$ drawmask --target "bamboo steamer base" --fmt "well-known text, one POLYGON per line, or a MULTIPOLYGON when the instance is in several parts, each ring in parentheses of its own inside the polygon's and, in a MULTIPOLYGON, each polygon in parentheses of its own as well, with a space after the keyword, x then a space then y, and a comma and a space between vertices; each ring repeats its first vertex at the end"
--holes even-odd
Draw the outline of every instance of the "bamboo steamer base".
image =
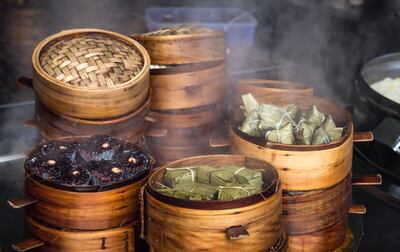
POLYGON ((352 177, 350 173, 343 181, 332 187, 325 189, 301 192, 292 192, 291 196, 288 191, 283 197, 283 221, 285 228, 285 232, 289 235, 298 235, 311 233, 323 230, 336 224, 338 220, 340 220, 346 217, 349 211, 351 203, 352 185, 352 177))
POLYGON ((346 235, 345 240, 342 245, 338 248, 333 251, 335 252, 345 252, 346 250, 351 244, 354 239, 354 236, 350 228, 348 228, 347 231, 346 235))
POLYGON ((348 228, 347 227, 347 218, 344 218, 334 225, 326 229, 316 232, 307 234, 299 235, 288 235, 288 240, 289 246, 288 251, 291 252, 328 252, 333 250, 341 246, 345 241, 348 228))
POLYGON ((35 112, 35 120, 34 124, 43 138, 48 141, 58 139, 64 137, 76 136, 79 137, 91 136, 96 134, 103 135, 108 135, 130 141, 134 143, 138 142, 144 135, 147 129, 147 123, 145 119, 149 109, 150 103, 150 96, 145 103, 138 109, 122 116, 98 120, 90 120, 74 118, 56 114, 48 110, 40 101, 36 101, 35 112))
MULTIPOLYGON (((265 252, 287 252, 288 250, 288 239, 286 235, 285 235, 274 247, 269 249, 265 250, 265 252)), ((151 247, 149 247, 149 252, 159 252, 157 251, 151 247)), ((340 251, 334 251, 337 252, 342 252, 340 251)))
POLYGON ((98 231, 71 231, 56 229, 41 224, 27 215, 27 230, 31 237, 44 242, 44 245, 35 249, 35 251, 42 252, 76 252, 89 251, 94 252, 113 251, 118 252, 122 251, 131 252, 135 252, 134 245, 135 241, 134 234, 134 229, 133 225, 129 225, 116 228, 98 231))

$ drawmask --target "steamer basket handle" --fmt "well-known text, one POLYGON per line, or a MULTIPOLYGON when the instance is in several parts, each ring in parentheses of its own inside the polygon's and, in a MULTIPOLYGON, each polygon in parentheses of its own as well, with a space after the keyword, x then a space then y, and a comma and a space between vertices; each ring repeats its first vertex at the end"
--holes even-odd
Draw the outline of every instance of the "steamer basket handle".
POLYGON ((374 137, 372 132, 370 131, 366 131, 368 132, 354 132, 353 138, 353 142, 370 142, 374 140, 374 137))
POLYGON ((32 79, 27 77, 22 76, 17 78, 16 82, 18 85, 22 85, 30 88, 33 88, 33 81, 32 79))
POLYGON ((145 198, 145 192, 147 185, 145 185, 141 187, 141 188, 139 196, 140 210, 140 238, 144 240, 148 239, 147 238, 146 222, 145 205, 146 205, 145 198))
POLYGON ((161 138, 166 136, 168 132, 168 130, 164 128, 151 128, 149 129, 148 129, 145 135, 150 137, 161 138))
POLYGON ((23 124, 25 127, 36 127, 37 125, 37 121, 34 119, 27 119, 29 120, 25 120, 23 124))
POLYGON ((364 186, 381 185, 382 183, 382 178, 381 174, 367 174, 365 175, 353 175, 352 184, 356 186, 364 186))
POLYGON ((29 239, 28 239, 21 242, 15 243, 17 244, 12 244, 12 248, 15 250, 20 252, 27 251, 40 247, 44 245, 44 242, 33 238, 29 239))
POLYGON ((38 199, 35 198, 30 196, 27 196, 19 198, 9 200, 7 201, 9 205, 13 208, 17 209, 34 204, 38 202, 38 199))
POLYGON ((349 214, 358 214, 362 215, 366 213, 367 211, 365 206, 363 205, 352 205, 349 210, 349 214))
POLYGON ((225 231, 227 235, 228 239, 233 240, 241 239, 249 236, 249 234, 245 227, 243 226, 232 226, 234 227, 227 228, 225 231))
POLYGON ((221 137, 217 138, 210 138, 209 141, 209 146, 213 148, 219 148, 228 147, 230 146, 230 142, 228 137, 221 137))

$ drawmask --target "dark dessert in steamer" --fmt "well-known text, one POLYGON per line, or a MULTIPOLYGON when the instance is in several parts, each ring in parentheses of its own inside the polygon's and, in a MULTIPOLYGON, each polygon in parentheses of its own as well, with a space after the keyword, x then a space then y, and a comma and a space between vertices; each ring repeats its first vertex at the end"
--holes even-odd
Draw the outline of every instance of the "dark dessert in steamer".
POLYGON ((73 188, 96 186, 108 186, 126 182, 130 182, 140 178, 149 172, 150 166, 150 158, 145 152, 135 145, 131 143, 107 136, 102 136, 96 135, 87 140, 79 140, 70 142, 56 141, 49 142, 38 147, 28 158, 26 162, 27 171, 29 175, 44 182, 56 187, 73 188))

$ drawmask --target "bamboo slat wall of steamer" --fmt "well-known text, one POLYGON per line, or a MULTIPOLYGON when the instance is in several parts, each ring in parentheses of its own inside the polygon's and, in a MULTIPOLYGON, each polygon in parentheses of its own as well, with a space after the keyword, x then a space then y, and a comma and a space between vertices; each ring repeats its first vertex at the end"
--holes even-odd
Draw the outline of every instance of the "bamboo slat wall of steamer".
POLYGON ((143 233, 152 251, 157 252, 192 252, 209 251, 222 252, 231 251, 252 252, 275 251, 286 251, 286 240, 281 222, 282 206, 281 200, 282 196, 278 175, 275 169, 267 163, 254 159, 236 155, 211 155, 187 158, 165 164, 152 174, 143 196, 143 208, 146 215, 142 215, 142 227, 143 233), (163 195, 156 191, 157 182, 162 182, 166 167, 180 167, 200 165, 207 165, 219 167, 225 164, 241 165, 251 169, 258 169, 262 171, 264 182, 268 183, 261 193, 248 197, 231 201, 194 201, 178 199, 163 195), (227 232, 230 228, 239 226, 246 229, 249 235, 238 239, 229 238, 227 232))
POLYGON ((219 103, 224 99, 226 75, 226 42, 224 33, 207 29, 200 31, 182 27, 172 33, 168 29, 132 37, 143 45, 149 53, 153 65, 150 74, 150 84, 152 89, 151 106, 155 121, 149 127, 146 140, 151 152, 159 163, 163 163, 189 156, 209 153, 208 139, 214 126, 218 124, 220 113, 219 103))
POLYGON ((330 251, 340 246, 345 240, 347 229, 347 218, 351 202, 351 175, 353 140, 353 127, 351 116, 343 109, 326 99, 314 96, 292 93, 278 94, 257 95, 258 103, 267 103, 281 106, 293 103, 298 103, 300 112, 304 112, 310 105, 315 104, 326 114, 330 114, 340 127, 345 127, 342 139, 334 143, 323 145, 289 145, 269 143, 267 146, 265 140, 248 136, 237 129, 243 119, 243 114, 238 108, 234 114, 230 126, 230 144, 232 153, 245 155, 263 160, 270 163, 277 168, 281 179, 284 192, 283 201, 283 220, 286 232, 289 238, 289 251, 330 251))

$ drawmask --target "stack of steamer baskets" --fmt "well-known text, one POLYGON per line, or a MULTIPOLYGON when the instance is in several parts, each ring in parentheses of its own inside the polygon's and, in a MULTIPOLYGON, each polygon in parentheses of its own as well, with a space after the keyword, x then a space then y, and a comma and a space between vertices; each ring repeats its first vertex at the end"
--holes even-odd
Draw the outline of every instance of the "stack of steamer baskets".
POLYGON ((68 136, 90 136, 94 134, 101 134, 115 136, 135 142, 142 138, 146 130, 145 118, 150 106, 149 79, 150 60, 146 51, 139 43, 128 37, 110 31, 91 29, 77 29, 64 31, 49 37, 40 42, 34 52, 32 57, 34 74, 33 80, 26 78, 20 78, 19 82, 34 88, 36 95, 36 110, 34 124, 44 138, 48 140, 68 136))
POLYGON ((200 252, 205 251, 222 252, 232 251, 249 252, 287 252, 287 238, 284 233, 281 220, 282 212, 282 193, 280 180, 276 169, 264 161, 238 155, 209 155, 186 158, 165 164, 151 174, 147 184, 141 191, 142 207, 141 222, 142 237, 145 238, 150 248, 150 252, 200 252), (262 171, 263 188, 259 193, 249 196, 232 200, 193 200, 176 198, 160 193, 158 189, 162 183, 167 169, 183 169, 182 167, 195 167, 202 165, 207 165, 215 167, 220 167, 224 165, 232 165, 262 171))
POLYGON ((140 217, 139 196, 141 187, 146 183, 153 163, 151 157, 133 143, 107 136, 94 136, 90 138, 67 138, 61 141, 53 141, 44 143, 33 150, 28 156, 25 162, 25 171, 26 175, 25 186, 26 196, 8 201, 13 208, 25 208, 27 232, 30 238, 12 246, 16 251, 42 251, 51 252, 112 251, 143 251, 144 242, 139 238, 140 230, 140 217))
MULTIPOLYGON (((258 102, 282 106, 292 103, 298 104, 300 113, 306 111, 312 104, 316 104, 325 114, 330 114, 338 125, 345 129, 342 137, 339 141, 322 145, 287 145, 268 142, 262 138, 249 136, 238 129, 244 118, 243 112, 238 108, 233 115, 231 119, 229 131, 230 144, 232 153, 241 154, 268 162, 277 169, 282 183, 283 195, 283 221, 289 244, 289 251, 331 251, 343 245, 351 235, 347 225, 348 213, 364 213, 366 209, 361 206, 351 206, 351 193, 353 184, 362 185, 380 184, 380 176, 366 176, 355 179, 351 174, 353 147, 353 142, 362 141, 372 141, 372 133, 354 133, 351 116, 343 109, 324 98, 296 93, 295 88, 290 92, 282 90, 276 94, 270 94, 268 88, 260 91, 266 93, 262 95, 254 94, 258 102)), ((257 83, 256 88, 260 90, 260 86, 269 83, 277 84, 276 81, 256 80, 241 81, 247 86, 246 91, 255 91, 248 88, 248 83, 257 83)))
POLYGON ((146 134, 146 141, 152 153, 159 163, 163 163, 185 157, 208 153, 208 137, 212 129, 217 123, 221 113, 219 105, 224 96, 224 90, 226 70, 226 48, 225 33, 198 26, 181 26, 174 28, 168 28, 140 35, 134 36, 134 39, 141 43, 147 50, 151 58, 150 83, 152 91, 151 96, 151 111, 149 117, 153 119, 154 123, 150 125, 149 130, 146 134))

